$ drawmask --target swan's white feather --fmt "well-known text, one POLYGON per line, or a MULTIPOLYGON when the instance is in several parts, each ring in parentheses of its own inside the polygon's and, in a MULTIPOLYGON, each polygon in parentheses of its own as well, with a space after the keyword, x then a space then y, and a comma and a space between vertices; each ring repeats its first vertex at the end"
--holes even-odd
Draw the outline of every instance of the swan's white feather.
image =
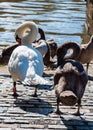
POLYGON ((34 85, 43 84, 45 84, 43 85, 48 84, 48 80, 47 82, 42 76, 44 68, 43 61, 43 59, 41 53, 30 45, 28 46, 23 45, 18 47, 13 51, 13 52, 10 58, 8 65, 9 72, 11 73, 13 80, 14 81, 20 80, 23 84, 28 85, 34 85))

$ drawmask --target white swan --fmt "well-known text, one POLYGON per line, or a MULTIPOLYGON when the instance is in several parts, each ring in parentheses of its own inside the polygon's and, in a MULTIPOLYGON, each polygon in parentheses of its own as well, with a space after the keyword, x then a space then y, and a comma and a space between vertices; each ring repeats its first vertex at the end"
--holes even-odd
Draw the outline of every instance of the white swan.
MULTIPOLYGON (((0 65, 7 65, 10 57, 14 49, 20 45, 23 44, 21 40, 18 36, 20 30, 19 26, 15 32, 15 36, 17 43, 10 45, 2 49, 2 51, 0 55, 0 65), (18 35, 17 33, 18 31, 18 35)), ((47 58, 49 62, 50 56, 50 52, 49 50, 48 52, 49 48, 45 42, 42 42, 43 43, 38 46, 38 43, 42 43, 41 42, 42 40, 40 39, 44 39, 45 41, 45 37, 44 32, 41 28, 38 28, 38 32, 40 36, 40 38, 35 41, 34 41, 33 45, 34 44, 36 49, 39 50, 43 57, 44 58, 48 53, 48 57, 47 58), (42 52, 43 49, 43 54, 42 52)), ((20 37, 22 37, 21 35, 20 37)), ((22 26, 23 28, 23 25, 22 26)))
MULTIPOLYGON (((11 75, 13 79, 13 85, 14 83, 13 91, 13 95, 16 96, 17 96, 16 87, 16 81, 19 80, 25 85, 36 85, 36 86, 40 84, 44 84, 44 85, 48 84, 48 80, 47 82, 42 76, 44 68, 43 59, 43 58, 40 52, 36 49, 32 47, 31 43, 34 41, 35 41, 36 37, 38 33, 38 29, 37 25, 33 22, 26 22, 22 24, 20 25, 22 26, 19 26, 15 33, 16 36, 21 40, 22 44, 25 44, 20 46, 19 46, 15 49, 11 55, 10 60, 9 58, 8 68, 11 75), (26 35, 26 31, 28 31, 29 29, 29 33, 27 34, 26 35)), ((36 90, 38 89, 35 89, 35 97, 36 95, 36 90)))

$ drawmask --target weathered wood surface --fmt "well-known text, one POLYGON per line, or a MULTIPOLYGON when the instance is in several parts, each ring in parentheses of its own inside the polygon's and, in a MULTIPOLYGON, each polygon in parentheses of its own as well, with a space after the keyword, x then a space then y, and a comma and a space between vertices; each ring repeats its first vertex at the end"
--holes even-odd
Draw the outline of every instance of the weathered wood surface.
MULTIPOLYGON (((25 87, 21 84, 17 84, 17 88, 19 96, 18 99, 14 99, 12 95, 12 80, 6 66, 4 67, 0 67, 0 130, 44 130, 42 129, 47 130, 49 129, 54 130, 54 129, 59 130, 59 129, 62 130, 62 129, 67 130, 92 130, 93 128, 93 81, 89 81, 87 85, 86 90, 83 97, 82 102, 81 113, 85 113, 79 117, 74 116, 69 113, 71 113, 75 112, 77 107, 77 106, 70 107, 68 106, 64 106, 60 105, 60 109, 65 113, 69 112, 68 113, 70 114, 65 114, 60 115, 60 116, 55 114, 56 106, 56 99, 54 89, 51 87, 45 86, 47 87, 39 87, 38 90, 38 97, 36 98, 31 96, 34 90, 34 88, 32 88, 25 86, 25 87)), ((53 71, 46 71, 47 76, 46 77, 52 80, 53 80, 53 71)), ((91 62, 89 69, 89 75, 93 76, 93 71, 92 73, 93 68, 93 64, 91 62)))

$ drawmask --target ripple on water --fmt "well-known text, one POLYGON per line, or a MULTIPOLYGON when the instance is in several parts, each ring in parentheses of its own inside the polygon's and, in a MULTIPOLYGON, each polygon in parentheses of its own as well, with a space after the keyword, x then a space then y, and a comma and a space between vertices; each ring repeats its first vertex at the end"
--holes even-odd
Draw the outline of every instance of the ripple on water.
POLYGON ((85 1, 79 0, 71 0, 67 1, 61 0, 39 0, 41 1, 33 0, 18 0, 18 2, 15 1, 17 0, 9 0, 7 3, 6 0, 0 0, 0 44, 11 44, 14 42, 15 42, 14 36, 14 32, 17 26, 22 22, 28 20, 32 20, 36 22, 39 26, 40 27, 44 29, 46 36, 46 38, 53 38, 59 44, 60 44, 67 41, 75 41, 79 43, 79 45, 82 41, 82 35, 84 35, 84 27, 86 16, 86 6, 85 1))

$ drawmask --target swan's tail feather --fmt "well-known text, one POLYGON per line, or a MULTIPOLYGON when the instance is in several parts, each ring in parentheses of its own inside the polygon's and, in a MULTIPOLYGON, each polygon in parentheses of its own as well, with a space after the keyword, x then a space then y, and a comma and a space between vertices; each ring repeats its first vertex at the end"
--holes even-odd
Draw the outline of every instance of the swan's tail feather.
POLYGON ((35 77, 31 79, 27 80, 29 79, 24 79, 26 80, 22 81, 22 84, 26 85, 30 85, 28 86, 33 85, 51 85, 50 81, 49 81, 38 75, 35 75, 35 77))

